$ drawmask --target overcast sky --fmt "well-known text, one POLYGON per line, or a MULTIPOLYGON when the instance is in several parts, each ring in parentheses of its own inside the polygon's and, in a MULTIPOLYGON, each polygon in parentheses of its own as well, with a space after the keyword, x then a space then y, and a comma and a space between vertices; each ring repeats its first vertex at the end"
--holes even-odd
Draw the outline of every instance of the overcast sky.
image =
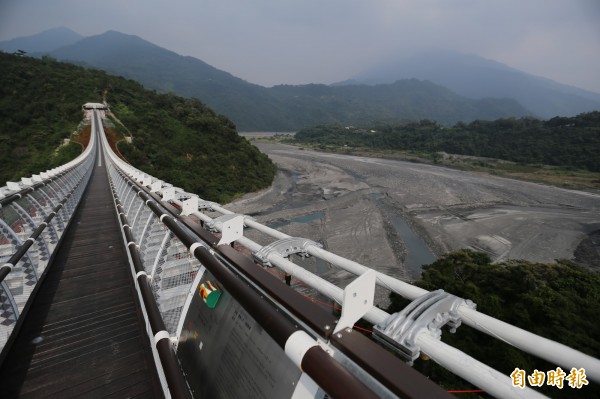
POLYGON ((113 30, 135 35, 181 54, 193 56, 251 82, 267 86, 278 84, 330 83, 350 78, 390 57, 430 48, 440 48, 475 54, 504 63, 527 72, 600 93, 600 0, 260 0, 0 0, 0 41, 31 34, 62 25, 86 36, 113 30))

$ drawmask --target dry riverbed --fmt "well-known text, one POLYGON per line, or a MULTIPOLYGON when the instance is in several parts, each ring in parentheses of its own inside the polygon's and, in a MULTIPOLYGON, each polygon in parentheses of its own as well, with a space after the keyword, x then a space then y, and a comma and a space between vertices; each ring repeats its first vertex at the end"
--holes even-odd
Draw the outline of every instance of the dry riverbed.
MULTIPOLYGON (((596 268, 600 258, 597 235, 600 228, 600 197, 598 193, 569 190, 478 173, 461 171, 430 165, 391 160, 315 152, 281 144, 256 143, 278 165, 279 171, 271 189, 245 196, 227 207, 233 211, 255 216, 258 221, 271 225, 290 235, 308 238, 322 243, 330 251, 401 279, 408 280, 419 278, 421 264, 430 263, 437 257, 449 251, 467 247, 487 252, 493 260, 524 259, 540 262, 550 262, 556 259, 572 259, 596 268)), ((304 265, 342 287, 352 280, 352 276, 315 259, 304 261, 304 265)), ((387 291, 377 292, 376 303, 387 304, 387 291)), ((256 232, 248 231, 247 235, 263 244, 269 242, 256 232)))

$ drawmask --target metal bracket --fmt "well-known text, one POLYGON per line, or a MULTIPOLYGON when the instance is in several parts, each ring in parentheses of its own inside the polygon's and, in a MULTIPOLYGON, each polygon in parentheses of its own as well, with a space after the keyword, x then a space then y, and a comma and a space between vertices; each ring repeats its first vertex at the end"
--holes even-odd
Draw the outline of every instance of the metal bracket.
MULTIPOLYGON (((225 230, 225 224, 231 220, 237 217, 241 217, 242 228, 244 226, 243 221, 244 215, 236 214, 226 214, 215 218, 205 223, 205 227, 212 232, 220 232, 217 228, 217 223, 223 223, 222 230, 225 230)), ((199 207, 204 206, 211 206, 208 204, 200 202, 199 207)), ((212 204, 214 203, 209 203, 212 204)), ((208 208, 203 208, 206 209, 208 208)))
POLYGON ((181 214, 184 216, 190 215, 198 210, 198 205, 199 201, 198 197, 192 197, 182 202, 182 210, 181 214))
POLYGON ((148 175, 143 175, 140 182, 141 182, 142 186, 150 186, 152 182, 153 179, 152 176, 148 175))
POLYGON ((376 272, 373 270, 368 270, 350 283, 345 287, 343 297, 341 316, 333 332, 334 334, 346 328, 352 328, 356 322, 362 318, 373 306, 376 282, 376 272))
POLYGON ((162 188, 162 181, 154 181, 150 186, 150 190, 153 194, 154 193, 161 190, 162 188))
POLYGON ((273 253, 276 253, 285 258, 293 254, 298 254, 303 257, 309 257, 306 248, 309 245, 314 245, 322 249, 322 245, 314 241, 308 239, 295 237, 290 237, 275 241, 265 246, 253 254, 254 259, 263 266, 272 266, 269 260, 269 256, 273 253))
POLYGON ((177 189, 180 190, 176 192, 176 194, 175 199, 182 202, 185 201, 189 200, 191 198, 197 197, 197 195, 186 192, 183 189, 179 188, 177 189))
POLYGON ((21 187, 20 183, 12 182, 8 182, 7 180, 6 185, 6 186, 9 190, 14 191, 18 191, 22 188, 21 187))
POLYGON ((476 305, 471 301, 450 294, 440 289, 421 296, 414 300, 401 311, 391 315, 383 322, 374 326, 373 337, 388 347, 400 354, 407 362, 412 363, 419 356, 420 348, 415 341, 419 334, 425 331, 439 340, 441 336, 441 327, 448 324, 450 328, 450 332, 454 333, 461 323, 457 310, 459 306, 464 305, 474 309, 476 305))
POLYGON ((213 222, 217 220, 222 222, 221 234, 222 234, 221 238, 217 245, 228 244, 238 239, 243 236, 244 220, 244 216, 236 214, 227 214, 229 215, 224 215, 216 219, 213 219, 213 222))
POLYGON ((217 205, 216 204, 215 202, 207 201, 200 201, 198 204, 198 210, 204 210, 213 211, 213 205, 217 205))
POLYGON ((25 186, 31 186, 35 183, 34 182, 31 178, 27 178, 23 177, 22 176, 21 181, 25 186))
POLYGON ((161 190, 162 198, 163 201, 168 201, 175 198, 176 190, 176 188, 174 187, 166 187, 168 188, 164 188, 161 190))
POLYGON ((198 198, 197 195, 186 192, 181 188, 172 186, 173 185, 168 186, 164 184, 160 191, 163 201, 169 202, 173 200, 184 202, 192 198, 198 198))

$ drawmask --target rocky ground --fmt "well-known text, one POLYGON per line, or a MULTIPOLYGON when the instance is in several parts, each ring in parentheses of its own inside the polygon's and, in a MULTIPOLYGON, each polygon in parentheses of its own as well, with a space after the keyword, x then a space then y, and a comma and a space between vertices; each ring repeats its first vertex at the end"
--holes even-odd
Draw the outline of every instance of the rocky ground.
MULTIPOLYGON (((330 251, 399 278, 411 280, 419 276, 419 262, 467 246, 488 253, 493 260, 522 259, 545 262, 561 259, 574 259, 577 249, 577 260, 591 267, 598 265, 597 232, 600 228, 600 194, 564 189, 481 174, 416 163, 314 152, 280 144, 257 143, 258 147, 278 165, 279 171, 272 187, 262 192, 250 194, 227 206, 232 211, 254 215, 258 221, 271 224, 291 235, 308 238, 321 242, 330 251)), ((306 266, 343 287, 353 278, 348 274, 311 260, 306 266)), ((270 241, 254 232, 247 233, 263 244, 270 241)), ((377 296, 380 303, 385 305, 387 293, 382 291, 377 296)))

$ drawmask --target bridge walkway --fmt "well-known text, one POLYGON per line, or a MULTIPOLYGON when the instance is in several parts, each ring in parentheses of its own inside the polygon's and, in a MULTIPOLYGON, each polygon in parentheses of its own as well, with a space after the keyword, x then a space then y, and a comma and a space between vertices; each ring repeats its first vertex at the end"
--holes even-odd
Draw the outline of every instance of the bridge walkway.
POLYGON ((47 397, 73 398, 136 397, 163 397, 153 360, 128 262, 110 192, 106 167, 97 159, 89 185, 45 279, 0 370, 0 397, 42 398, 47 397))

